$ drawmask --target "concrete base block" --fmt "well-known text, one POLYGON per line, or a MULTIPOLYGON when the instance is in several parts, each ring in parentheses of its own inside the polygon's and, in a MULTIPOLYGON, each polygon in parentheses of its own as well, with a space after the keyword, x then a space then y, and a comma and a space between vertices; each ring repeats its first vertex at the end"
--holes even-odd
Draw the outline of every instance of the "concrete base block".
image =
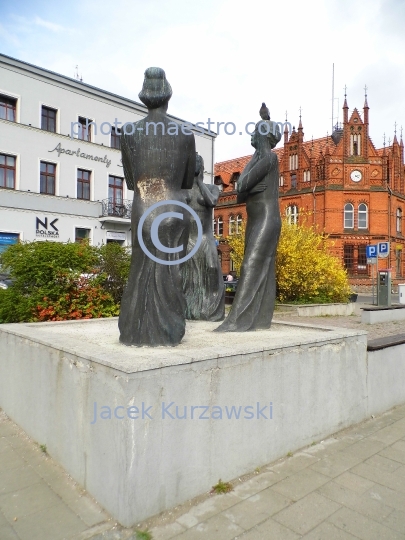
POLYGON ((405 402, 405 343, 382 349, 373 351, 368 351, 368 378, 369 414, 377 415, 405 402))
POLYGON ((355 303, 333 303, 331 304, 323 304, 303 305, 297 306, 297 311, 299 316, 348 316, 353 314, 355 310, 355 303))
POLYGON ((188 322, 185 338, 177 348, 143 348, 127 347, 119 343, 116 318, 94 321, 0 325, 0 407, 36 441, 46 445, 49 453, 124 526, 131 526, 144 519, 183 502, 210 489, 219 479, 230 480, 366 418, 368 414, 366 332, 293 324, 273 323, 271 330, 242 333, 212 333, 218 323, 188 322))
POLYGON ((365 324, 376 324, 384 322, 401 321, 405 320, 405 306, 393 306, 389 308, 362 308, 361 318, 361 322, 365 324))

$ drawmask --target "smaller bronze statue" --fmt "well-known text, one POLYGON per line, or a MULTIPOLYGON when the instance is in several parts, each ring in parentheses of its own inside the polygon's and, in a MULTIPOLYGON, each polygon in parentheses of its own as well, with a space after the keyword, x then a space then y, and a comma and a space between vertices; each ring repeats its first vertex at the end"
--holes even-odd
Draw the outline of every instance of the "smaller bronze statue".
MULTIPOLYGON (((202 223, 203 234, 201 244, 196 254, 181 265, 183 281, 183 288, 186 298, 186 319, 201 320, 216 322, 223 320, 225 312, 224 301, 225 290, 221 267, 218 256, 216 244, 212 229, 213 209, 218 201, 219 191, 217 186, 204 183, 204 163, 202 157, 197 154, 195 174, 193 187, 189 192, 189 206, 196 212, 202 223)), ((190 231, 187 252, 191 251, 197 242, 197 225, 193 218, 190 224, 190 231)))
MULTIPOLYGON (((272 150, 281 139, 281 132, 274 122, 262 119, 256 126, 250 142, 256 151, 237 181, 238 202, 246 202, 247 222, 245 237, 245 249, 240 278, 233 303, 229 314, 225 320, 215 331, 222 332, 240 332, 270 328, 275 304, 276 288, 275 263, 276 251, 281 228, 281 220, 278 197, 279 173, 277 156, 272 150)), ((260 114, 262 118, 270 116, 264 102, 260 114)))

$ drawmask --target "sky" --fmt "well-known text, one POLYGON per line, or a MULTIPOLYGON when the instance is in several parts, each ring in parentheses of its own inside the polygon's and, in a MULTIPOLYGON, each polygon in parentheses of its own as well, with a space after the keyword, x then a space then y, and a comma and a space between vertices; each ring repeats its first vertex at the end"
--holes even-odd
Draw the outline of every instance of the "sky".
POLYGON ((217 122, 233 122, 237 128, 234 135, 225 135, 222 124, 215 145, 215 162, 251 154, 250 137, 245 131, 246 123, 260 120, 258 112, 263 101, 268 105, 272 120, 284 122, 285 118, 297 127, 300 107, 305 140, 324 136, 332 131, 332 67, 334 63, 334 122, 341 121, 345 84, 350 113, 356 106, 362 114, 366 84, 370 111, 370 134, 375 145, 382 148, 384 131, 387 139, 394 137, 394 123, 397 122, 397 135, 405 121, 405 0, 277 0, 113 0, 71 0, 67 3, 44 0, 0 0, 2 17, 0 21, 0 52, 13 57, 70 77, 74 76, 76 64, 84 82, 137 101, 146 67, 163 67, 173 90, 168 113, 194 123, 212 121, 211 130, 218 131, 217 122))

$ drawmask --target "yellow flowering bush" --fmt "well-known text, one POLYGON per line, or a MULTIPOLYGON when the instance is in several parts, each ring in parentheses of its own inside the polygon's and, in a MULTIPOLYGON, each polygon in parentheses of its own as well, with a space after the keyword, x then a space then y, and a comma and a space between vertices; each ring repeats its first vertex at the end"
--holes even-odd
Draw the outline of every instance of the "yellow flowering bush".
MULTIPOLYGON (((281 233, 277 251, 276 268, 277 290, 277 300, 284 303, 293 302, 347 302, 350 292, 350 288, 346 271, 343 267, 340 259, 330 254, 331 242, 323 235, 310 226, 303 224, 288 224, 287 220, 283 219, 281 233)), ((245 226, 243 222, 239 235, 231 236, 226 239, 231 249, 230 254, 236 271, 239 275, 244 253, 245 226)))

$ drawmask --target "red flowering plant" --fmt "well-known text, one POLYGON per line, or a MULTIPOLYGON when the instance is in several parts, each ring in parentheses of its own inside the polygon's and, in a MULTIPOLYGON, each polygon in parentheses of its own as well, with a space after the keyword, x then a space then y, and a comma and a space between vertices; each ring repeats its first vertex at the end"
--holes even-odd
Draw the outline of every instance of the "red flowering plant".
POLYGON ((74 276, 66 274, 59 276, 60 280, 64 282, 64 293, 57 298, 50 298, 46 296, 40 301, 37 304, 33 310, 33 320, 41 322, 46 321, 56 321, 108 317, 118 315, 119 311, 119 307, 114 301, 111 295, 105 291, 99 282, 99 277, 92 275, 84 275, 74 276))

